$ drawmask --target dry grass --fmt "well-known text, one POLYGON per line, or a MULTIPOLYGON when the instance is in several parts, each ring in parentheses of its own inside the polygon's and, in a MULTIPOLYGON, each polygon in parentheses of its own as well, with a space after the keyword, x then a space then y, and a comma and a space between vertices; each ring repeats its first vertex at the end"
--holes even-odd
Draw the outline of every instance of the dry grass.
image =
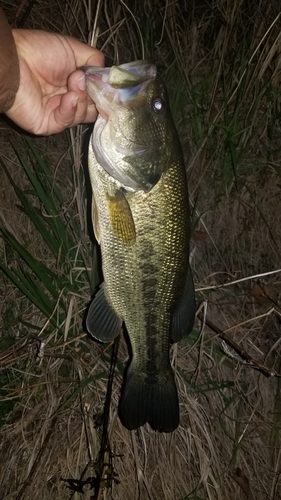
MULTIPOLYGON (((0 492, 4 500, 71 499, 210 500, 239 499, 276 500, 281 499, 280 426, 280 379, 275 376, 267 378, 232 351, 222 352, 218 335, 198 321, 190 338, 173 347, 172 358, 177 371, 181 414, 180 428, 171 435, 156 434, 147 426, 131 433, 122 427, 117 415, 122 369, 127 357, 126 345, 121 339, 112 392, 108 432, 110 449, 102 447, 103 435, 98 416, 103 413, 110 363, 110 346, 101 346, 91 341, 82 330, 82 317, 90 295, 90 284, 82 280, 79 294, 69 295, 67 314, 62 325, 63 337, 58 334, 59 328, 51 329, 42 314, 2 275, 1 280, 0 369, 0 402, 13 405, 2 407, 6 422, 0 426, 0 492), (68 488, 69 484, 60 478, 86 481, 83 495, 68 488), (106 488, 99 488, 94 480, 108 462, 106 488), (29 321, 38 327, 37 335, 28 326, 29 321)), ((266 297, 262 304, 251 293, 256 274, 263 273, 262 282, 271 284, 278 297, 280 290, 280 144, 280 35, 279 2, 220 1, 202 2, 144 2, 141 10, 138 2, 127 2, 135 19, 120 1, 84 2, 36 3, 25 21, 24 27, 51 29, 89 40, 95 22, 98 30, 97 46, 105 52, 108 64, 140 58, 142 51, 136 21, 142 34, 145 54, 154 56, 167 82, 187 161, 194 218, 200 217, 201 241, 194 237, 192 256, 198 303, 205 303, 207 318, 229 334, 240 347, 272 372, 280 373, 280 311, 277 300, 266 297)), ((83 184, 72 185, 71 169, 79 173, 81 140, 73 140, 73 161, 68 153, 67 140, 63 136, 36 140, 39 147, 48 151, 56 181, 64 188, 65 206, 70 214, 78 218, 84 235, 83 248, 91 247, 86 233, 86 210, 82 195, 83 184)), ((26 216, 18 210, 16 197, 4 173, 0 168, 0 221, 39 259, 55 269, 56 262, 26 216)), ((22 190, 28 187, 8 140, 19 141, 4 124, 1 128, 1 158, 22 190)), ((15 24, 22 19, 28 2, 2 2, 15 24)), ((0 254, 12 264, 17 256, 5 255, 6 246, 0 238, 0 254)))

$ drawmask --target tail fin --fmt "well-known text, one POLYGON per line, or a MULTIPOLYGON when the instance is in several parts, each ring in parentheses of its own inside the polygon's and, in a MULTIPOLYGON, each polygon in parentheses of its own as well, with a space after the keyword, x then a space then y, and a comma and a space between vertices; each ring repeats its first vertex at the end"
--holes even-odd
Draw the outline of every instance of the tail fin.
POLYGON ((179 406, 177 390, 172 369, 171 367, 169 372, 159 376, 157 382, 150 382, 149 379, 142 377, 133 366, 130 366, 127 373, 121 396, 119 407, 119 413, 122 424, 130 430, 138 428, 148 422, 154 430, 167 433, 175 430, 179 424, 179 406))

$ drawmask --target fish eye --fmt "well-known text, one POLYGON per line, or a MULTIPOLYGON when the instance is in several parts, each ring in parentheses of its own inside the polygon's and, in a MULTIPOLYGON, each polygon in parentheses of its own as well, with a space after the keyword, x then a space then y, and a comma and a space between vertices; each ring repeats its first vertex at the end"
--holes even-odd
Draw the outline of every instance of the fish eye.
POLYGON ((164 111, 166 107, 165 103, 163 99, 158 97, 159 98, 155 98, 152 102, 152 108, 154 112, 159 114, 163 112, 164 111))

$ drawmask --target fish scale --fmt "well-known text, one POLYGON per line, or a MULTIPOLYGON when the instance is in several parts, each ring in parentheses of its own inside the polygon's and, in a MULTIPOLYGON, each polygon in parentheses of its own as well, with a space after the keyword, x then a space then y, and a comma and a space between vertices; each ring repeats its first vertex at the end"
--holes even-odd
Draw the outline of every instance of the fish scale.
MULTIPOLYGON (((121 105, 116 102, 105 103, 105 91, 102 96, 109 118, 98 121, 89 146, 89 170, 94 202, 94 230, 101 249, 104 282, 90 306, 86 321, 88 330, 96 339, 107 342, 118 336, 122 323, 125 323, 132 349, 132 360, 127 369, 119 407, 120 418, 124 425, 130 429, 136 428, 148 422, 156 431, 171 432, 179 425, 179 408, 177 391, 169 357, 171 340, 179 340, 184 332, 188 334, 193 326, 195 307, 193 283, 189 265, 190 220, 187 183, 181 149, 168 107, 166 92, 159 77, 150 75, 148 83, 141 75, 142 84, 136 86, 136 95, 134 100, 134 88, 131 82, 128 103, 124 99, 124 88, 121 105), (165 99, 165 116, 158 119, 151 114, 151 104, 155 95, 165 99)), ((100 79, 94 77, 98 70, 88 73, 88 91, 99 105, 100 79)), ((142 61, 134 64, 142 65, 142 61)))

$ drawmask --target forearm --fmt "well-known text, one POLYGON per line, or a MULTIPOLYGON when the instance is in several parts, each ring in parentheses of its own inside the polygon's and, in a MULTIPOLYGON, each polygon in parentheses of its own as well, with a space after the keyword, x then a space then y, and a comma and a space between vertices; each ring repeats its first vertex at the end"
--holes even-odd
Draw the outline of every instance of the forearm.
POLYGON ((0 6, 0 113, 8 111, 14 103, 15 98, 19 85, 19 63, 15 44, 12 33, 2 8, 0 6))

